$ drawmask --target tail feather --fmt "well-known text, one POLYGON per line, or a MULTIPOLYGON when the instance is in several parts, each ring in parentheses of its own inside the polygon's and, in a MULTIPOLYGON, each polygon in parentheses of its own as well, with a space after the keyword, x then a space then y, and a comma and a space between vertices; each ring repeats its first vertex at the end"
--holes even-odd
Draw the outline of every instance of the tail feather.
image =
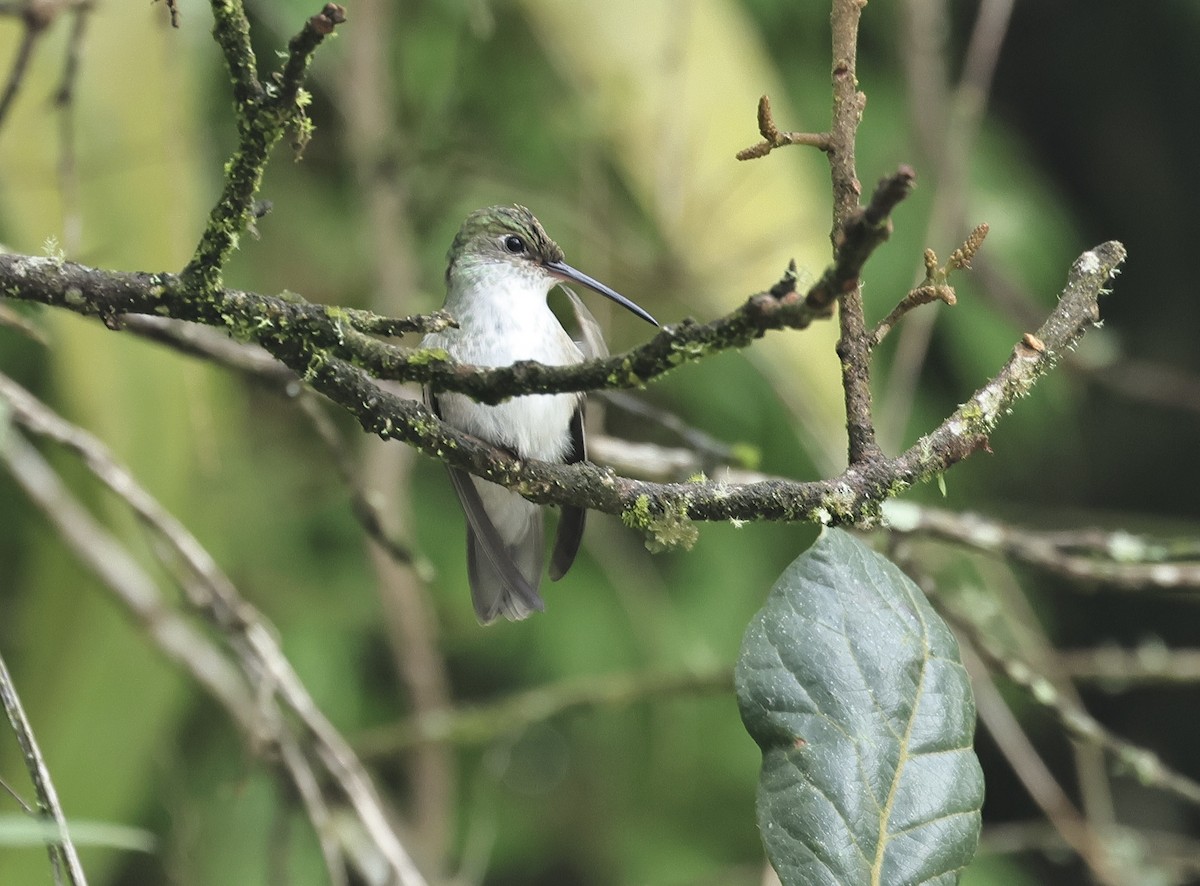
POLYGON ((451 479, 467 518, 468 575, 476 616, 486 625, 501 615, 511 620, 519 620, 544 609, 544 603, 537 591, 543 566, 544 537, 541 510, 517 494, 485 481, 478 481, 462 470, 450 469, 451 479))
POLYGON ((502 616, 509 620, 522 620, 535 611, 543 611, 544 603, 537 590, 542 566, 542 528, 539 514, 536 526, 531 526, 526 538, 513 545, 506 545, 498 552, 505 562, 499 567, 482 537, 469 527, 467 531, 468 575, 475 612, 480 623, 487 624, 502 616))

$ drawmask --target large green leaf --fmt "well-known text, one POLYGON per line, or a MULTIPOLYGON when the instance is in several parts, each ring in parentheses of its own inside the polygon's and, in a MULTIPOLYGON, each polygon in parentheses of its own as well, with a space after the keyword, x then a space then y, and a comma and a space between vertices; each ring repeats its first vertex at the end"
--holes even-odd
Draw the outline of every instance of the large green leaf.
POLYGON ((894 565, 841 530, 828 530, 784 572, 746 632, 736 670, 736 690, 744 724, 764 753, 758 800, 759 824, 769 856, 784 885, 953 884, 977 849, 983 793, 982 772, 972 747, 976 708, 954 637, 913 582, 894 565))

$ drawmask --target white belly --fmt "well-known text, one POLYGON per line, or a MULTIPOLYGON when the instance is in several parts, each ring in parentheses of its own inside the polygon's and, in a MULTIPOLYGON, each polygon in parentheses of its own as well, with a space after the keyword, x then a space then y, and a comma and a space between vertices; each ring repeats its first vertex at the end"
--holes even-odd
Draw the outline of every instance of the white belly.
POLYGON ((554 462, 563 461, 569 446, 569 424, 579 398, 574 394, 536 395, 518 397, 493 406, 482 405, 461 394, 446 393, 438 396, 438 403, 444 420, 463 431, 494 444, 511 450, 521 457, 554 462))
MULTIPOLYGON (((505 309, 495 310, 496 305, 481 305, 479 310, 459 310, 457 317, 461 327, 429 335, 424 339, 423 346, 444 348, 455 360, 480 366, 505 366, 521 360, 534 360, 549 365, 567 365, 583 361, 583 355, 544 302, 536 306, 510 304, 505 309)), ((520 457, 555 462, 562 461, 570 445, 569 424, 581 398, 578 393, 520 396, 495 405, 482 405, 463 395, 443 392, 437 398, 443 419, 460 430, 513 451, 520 457)))

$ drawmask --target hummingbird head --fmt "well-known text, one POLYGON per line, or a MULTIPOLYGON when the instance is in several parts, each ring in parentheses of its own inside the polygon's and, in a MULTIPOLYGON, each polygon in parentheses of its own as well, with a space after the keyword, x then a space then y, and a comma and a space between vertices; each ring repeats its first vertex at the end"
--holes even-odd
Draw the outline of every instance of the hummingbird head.
POLYGON ((502 275, 510 279, 516 277, 524 286, 541 290, 544 297, 558 283, 575 282, 605 296, 655 326, 659 325, 651 315, 635 303, 603 284, 567 264, 562 249, 551 239, 535 216, 525 206, 490 206, 471 213, 463 223, 448 252, 447 283, 451 291, 457 289, 456 282, 477 285, 480 279, 502 275))

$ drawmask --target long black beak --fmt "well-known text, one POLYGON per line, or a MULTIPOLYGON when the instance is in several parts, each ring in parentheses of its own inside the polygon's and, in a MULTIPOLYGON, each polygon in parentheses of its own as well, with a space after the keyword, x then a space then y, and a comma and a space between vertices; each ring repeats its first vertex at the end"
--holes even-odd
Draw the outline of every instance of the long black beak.
POLYGON ((571 281, 587 287, 600 294, 612 300, 656 327, 660 325, 654 317, 635 303, 600 282, 581 272, 562 261, 544 262, 545 269, 555 276, 565 281, 571 281))

